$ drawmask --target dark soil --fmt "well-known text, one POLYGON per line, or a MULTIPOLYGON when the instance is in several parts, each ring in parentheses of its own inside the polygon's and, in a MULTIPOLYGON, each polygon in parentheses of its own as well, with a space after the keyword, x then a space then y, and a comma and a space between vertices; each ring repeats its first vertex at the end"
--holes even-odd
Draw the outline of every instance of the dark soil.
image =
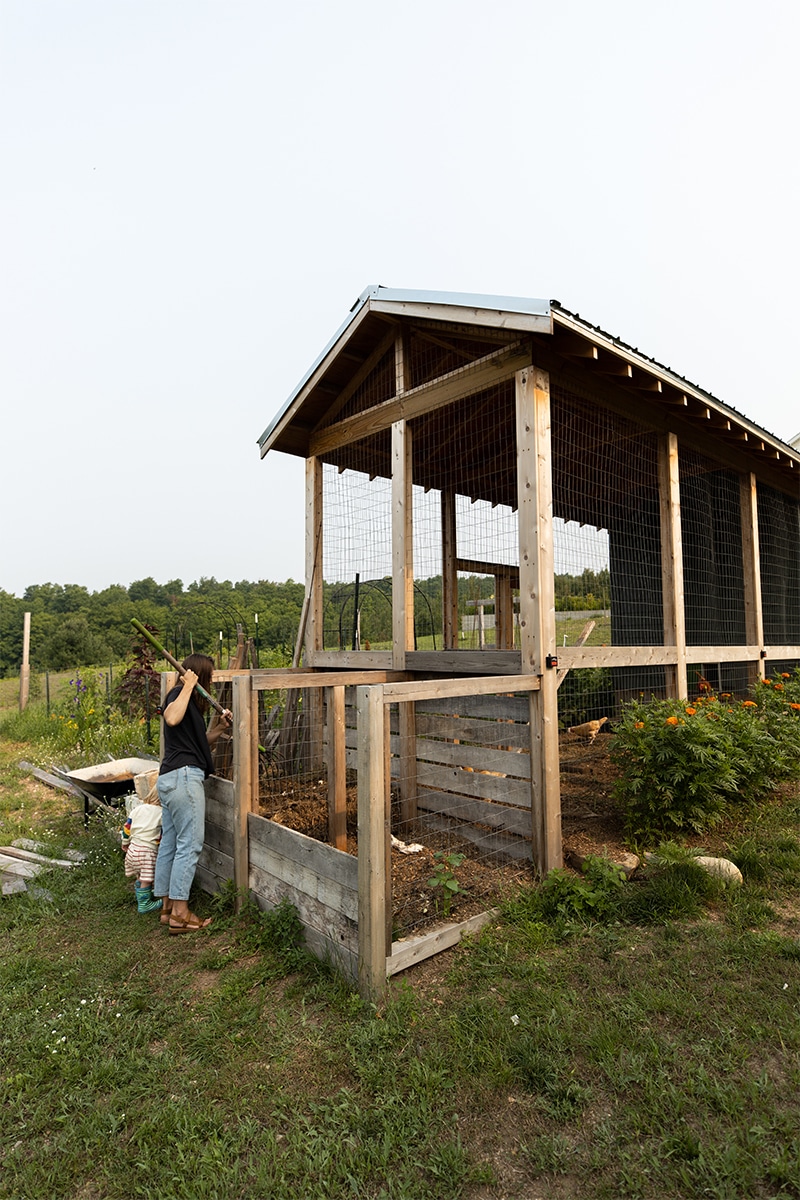
MULTIPOLYGON (((392 851, 392 885, 393 923, 399 936, 418 934, 443 921, 463 921, 494 906, 504 897, 535 878, 528 862, 502 862, 477 855, 475 844, 454 838, 453 834, 416 826, 402 831, 403 843, 424 845, 419 853, 407 854, 394 847, 392 851), (461 890, 453 896, 448 914, 437 901, 440 890, 428 885, 436 864, 435 851, 466 855, 455 872, 461 890)), ((625 851, 621 816, 611 796, 616 771, 607 754, 611 736, 600 734, 593 743, 573 735, 561 734, 561 790, 564 861, 573 855, 606 854, 613 859, 625 851)), ((327 783, 324 778, 299 781, 294 778, 265 778, 261 785, 261 814, 281 824, 325 843, 328 839, 327 783)), ((357 855, 357 790, 354 781, 347 789, 347 815, 348 853, 357 855)))

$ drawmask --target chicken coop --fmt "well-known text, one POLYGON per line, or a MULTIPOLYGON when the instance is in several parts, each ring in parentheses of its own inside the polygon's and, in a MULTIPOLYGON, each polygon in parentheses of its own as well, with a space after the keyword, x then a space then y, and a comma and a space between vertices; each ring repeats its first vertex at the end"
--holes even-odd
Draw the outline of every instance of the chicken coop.
MULTIPOLYGON (((700 388, 553 301, 402 291, 370 286, 259 439, 261 454, 288 453, 305 459, 305 604, 302 622, 303 666, 287 672, 232 672, 239 738, 229 810, 236 834, 237 875, 273 904, 284 893, 297 900, 300 876, 310 884, 300 909, 322 952, 335 954, 373 995, 388 975, 479 926, 492 906, 458 923, 460 861, 501 872, 524 862, 540 873, 562 864, 561 802, 565 737, 601 742, 624 701, 637 695, 687 697, 700 683, 736 695, 768 671, 800 664, 800 453, 700 388), (278 827, 282 876, 271 873, 262 844, 278 827), (426 858, 426 880, 408 885, 410 846, 426 858), (294 808, 319 802, 305 832, 288 828, 294 808), (438 932, 425 933, 424 896, 440 919, 438 932), (290 832, 308 840, 296 861, 284 845, 290 832)), ((216 833, 219 854, 233 847, 233 836, 216 833)))

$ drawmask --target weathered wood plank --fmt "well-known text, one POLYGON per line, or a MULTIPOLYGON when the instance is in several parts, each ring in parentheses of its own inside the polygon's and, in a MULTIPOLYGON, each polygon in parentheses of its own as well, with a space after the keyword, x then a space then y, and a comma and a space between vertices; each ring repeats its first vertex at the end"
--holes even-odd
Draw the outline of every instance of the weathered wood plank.
POLYGON ((418 762, 418 782, 419 786, 490 800, 496 799, 505 803, 530 809, 530 786, 527 781, 486 775, 433 763, 418 762))
POLYGON ((437 830, 457 835, 459 839, 471 842, 479 847, 481 859, 485 861, 494 858, 499 862, 531 862, 531 843, 525 839, 501 832, 488 834, 471 826, 454 823, 447 817, 435 814, 425 814, 418 818, 421 825, 437 830))
POLYGON ((418 712, 416 719, 417 738, 429 738, 436 737, 465 742, 473 742, 487 746, 508 746, 529 752, 530 744, 530 736, 529 725, 509 720, 482 720, 459 716, 418 712))
POLYGON ((530 810, 460 796, 450 793, 420 788, 418 794, 418 808, 426 812, 439 814, 517 835, 531 841, 532 823, 530 810))
POLYGON ((530 779, 531 766, 529 753, 518 753, 514 751, 496 750, 487 747, 452 743, 419 738, 417 742, 417 761, 443 764, 463 768, 469 768, 471 772, 489 772, 492 777, 505 776, 520 779, 530 779))
POLYGON ((284 898, 294 905, 304 926, 306 946, 320 959, 328 961, 349 978, 356 980, 358 973, 358 959, 357 954, 358 934, 355 923, 340 913, 333 913, 323 904, 286 883, 275 879, 271 874, 253 864, 250 874, 250 889, 260 908, 275 908, 284 898))
POLYGON ((256 868, 273 879, 276 886, 283 885, 322 904, 332 913, 342 913, 355 923, 358 918, 358 896, 356 890, 344 887, 336 881, 316 873, 308 863, 292 858, 287 858, 262 845, 253 849, 250 861, 250 871, 256 868))
POLYGON ((398 941, 392 944, 392 952, 386 961, 386 975, 393 976, 457 944, 463 937, 475 934, 499 916, 499 909, 492 909, 461 922, 448 924, 423 935, 398 941))
POLYGON ((527 725, 529 721, 529 706, 527 698, 523 695, 504 693, 498 696, 469 696, 454 698, 452 702, 431 700, 416 702, 416 713, 436 713, 463 718, 473 718, 504 721, 509 719, 521 725, 527 725))
POLYGON ((535 676, 512 675, 487 677, 483 676, 454 679, 438 679, 399 683, 388 683, 383 685, 385 702, 434 699, 508 692, 520 692, 538 690, 540 686, 540 680, 535 676))
POLYGON ((302 863, 317 875, 329 879, 350 890, 358 891, 358 863, 355 857, 337 850, 331 846, 256 814, 251 814, 249 818, 249 838, 252 860, 264 862, 263 855, 270 852, 277 854, 288 860, 302 863))
MULTIPOLYGON (((347 651, 323 651, 315 652, 314 663, 315 668, 342 672, 342 678, 327 678, 322 685, 333 686, 339 683, 351 682, 358 685, 383 682, 380 678, 371 679, 363 677, 350 679, 345 677, 344 671, 351 668, 364 673, 374 671, 386 672, 392 675, 392 651, 347 651)), ((270 688, 278 686, 295 686, 292 684, 277 684, 269 682, 262 684, 260 680, 255 684, 259 688, 270 688)), ((313 681, 299 686, 319 686, 320 675, 310 677, 313 681)))
POLYGON ((219 890, 219 884, 233 879, 234 864, 233 857, 209 846, 204 846, 198 861, 198 876, 202 870, 207 877, 212 877, 216 882, 208 890, 215 891, 219 890))
POLYGON ((234 842, 232 829, 219 826, 206 819, 204 833, 204 845, 210 849, 225 854, 233 859, 234 842))
POLYGON ((409 651, 406 657, 406 666, 409 671, 424 673, 440 673, 450 675, 510 675, 520 671, 520 652, 515 650, 486 650, 444 650, 442 651, 409 651))

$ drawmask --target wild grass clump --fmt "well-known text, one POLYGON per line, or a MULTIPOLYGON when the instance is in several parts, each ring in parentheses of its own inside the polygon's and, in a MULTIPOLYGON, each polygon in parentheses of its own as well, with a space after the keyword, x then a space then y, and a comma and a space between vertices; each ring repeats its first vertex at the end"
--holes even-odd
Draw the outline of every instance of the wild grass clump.
POLYGON ((690 703, 672 700, 633 701, 625 706, 609 753, 621 772, 614 792, 624 811, 626 835, 633 843, 648 844, 660 836, 706 831, 720 822, 733 803, 758 801, 782 782, 800 777, 800 669, 757 685, 753 698, 740 702, 727 695, 704 694, 690 703))
MULTIPOLYGON (((0 720, 0 736, 10 740, 28 742, 34 749, 33 757, 43 764, 54 764, 75 768, 107 760, 153 753, 156 743, 148 743, 144 720, 131 719, 110 701, 106 685, 106 673, 101 671, 85 670, 75 672, 62 696, 48 714, 46 705, 42 702, 30 703, 24 711, 11 713, 0 720)), ((158 731, 156 722, 151 732, 158 731)))

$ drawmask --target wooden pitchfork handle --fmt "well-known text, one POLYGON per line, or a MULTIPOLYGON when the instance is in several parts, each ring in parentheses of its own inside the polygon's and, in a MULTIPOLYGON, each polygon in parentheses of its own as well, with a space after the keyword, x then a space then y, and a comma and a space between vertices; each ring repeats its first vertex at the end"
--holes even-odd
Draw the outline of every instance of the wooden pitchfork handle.
MULTIPOLYGON (((165 659, 176 669, 181 678, 186 674, 185 669, 179 661, 173 657, 143 624, 135 618, 131 618, 131 623, 137 631, 147 639, 159 653, 165 659)), ((223 715, 227 710, 198 683, 195 686, 199 694, 205 698, 218 714, 223 715)))

